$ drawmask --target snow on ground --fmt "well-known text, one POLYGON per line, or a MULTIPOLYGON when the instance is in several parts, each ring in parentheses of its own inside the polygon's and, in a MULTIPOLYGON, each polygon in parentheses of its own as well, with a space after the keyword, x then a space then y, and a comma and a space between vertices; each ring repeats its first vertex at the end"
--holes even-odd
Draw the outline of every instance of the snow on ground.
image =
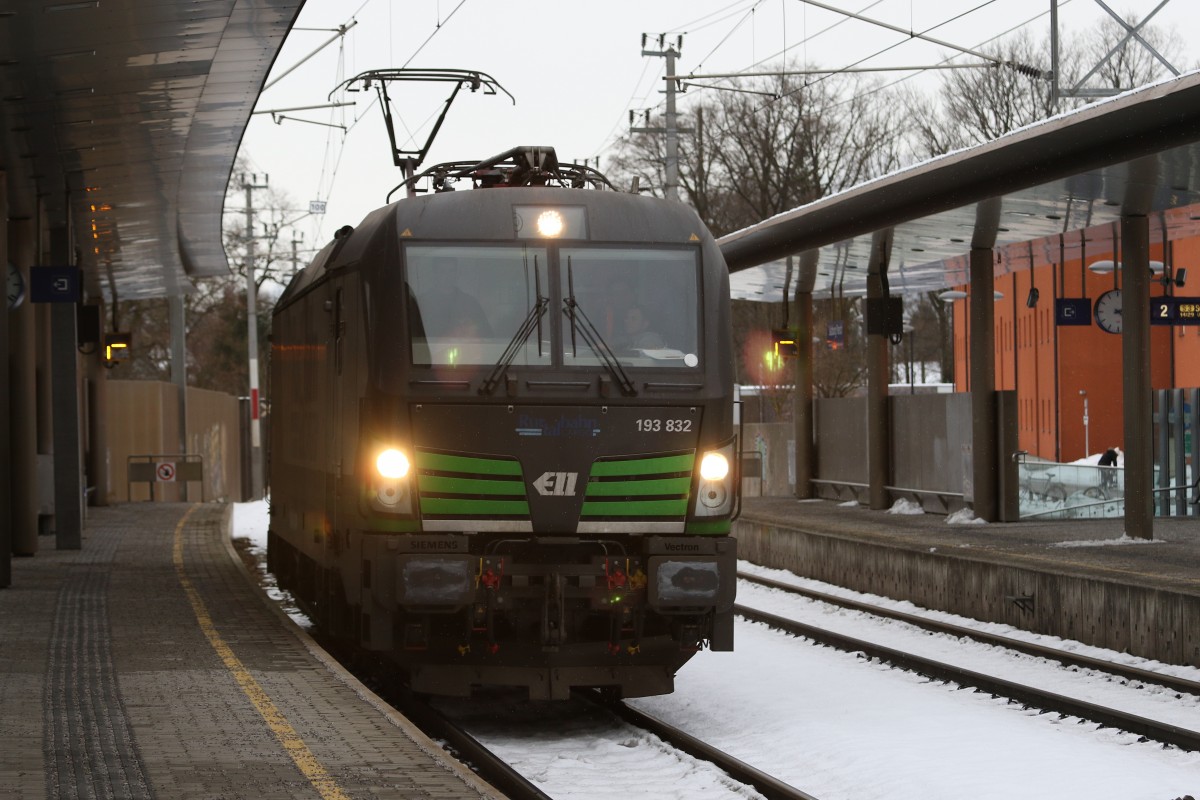
MULTIPOLYGON (((935 800, 1086 797, 1091 800, 1165 800, 1200 794, 1200 756, 1075 719, 1040 713, 979 692, 937 682, 782 634, 761 624, 738 621, 735 653, 699 653, 677 676, 675 694, 630 701, 823 800, 935 800)), ((1027 655, 912 630, 910 626, 743 584, 738 601, 779 615, 830 626, 859 637, 945 659, 1020 681, 1036 682, 1149 716, 1164 716, 1187 728, 1200 729, 1200 700, 1153 688, 1138 690, 1089 671, 1069 671, 1027 655)), ((569 720, 557 718, 552 706, 530 707, 547 718, 543 734, 504 737, 502 725, 495 726, 492 746, 522 767, 549 795, 577 800, 609 800, 613 786, 606 778, 619 762, 614 755, 657 747, 643 736, 581 740, 569 720)), ((795 584, 1079 652, 1200 680, 1200 670, 1159 664, 1089 646, 915 608, 912 604, 871 597, 743 563, 742 568, 795 584)), ((754 797, 756 793, 733 788, 704 767, 682 756, 673 771, 642 796, 674 798, 754 797)), ((267 516, 265 502, 235 505, 234 536, 250 538, 254 549, 265 552, 267 516)))

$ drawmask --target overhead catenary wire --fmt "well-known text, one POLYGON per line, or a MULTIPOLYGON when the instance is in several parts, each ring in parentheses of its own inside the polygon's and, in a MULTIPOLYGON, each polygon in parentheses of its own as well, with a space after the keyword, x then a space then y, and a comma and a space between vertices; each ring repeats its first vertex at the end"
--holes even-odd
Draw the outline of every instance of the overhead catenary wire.
MULTIPOLYGON (((322 165, 322 172, 319 181, 318 197, 322 196, 320 187, 324 187, 324 197, 331 196, 339 174, 340 165, 346 149, 345 145, 350 133, 364 120, 379 102, 379 98, 376 94, 361 112, 356 110, 350 123, 344 129, 333 166, 328 172, 328 185, 325 186, 326 173, 331 147, 331 137, 326 140, 326 155, 322 165)), ((408 66, 445 26, 467 1, 461 0, 443 20, 439 14, 433 30, 412 53, 404 63, 404 67, 408 66)), ((344 75, 345 56, 344 49, 339 55, 339 61, 334 83, 341 83, 344 75)), ((401 115, 396 114, 394 118, 400 122, 411 141, 415 136, 401 115)), ((314 236, 319 242, 325 218, 321 217, 314 230, 314 236)), ((428 119, 417 128, 418 133, 424 125, 428 123, 428 119)), ((390 39, 391 27, 389 24, 389 52, 391 52, 390 39)), ((364 7, 371 0, 367 0, 363 4, 364 7)))
MULTIPOLYGON (((924 35, 931 31, 936 30, 993 4, 997 0, 985 0, 972 8, 954 15, 938 23, 927 28, 918 34, 910 31, 910 39, 895 42, 847 65, 841 70, 823 76, 811 83, 806 81, 801 87, 784 93, 780 99, 788 97, 801 91, 816 83, 873 59, 898 47, 914 38, 918 38, 933 43, 941 43, 940 41, 924 35)), ((959 55, 966 54, 980 55, 974 48, 961 48, 957 46, 946 44, 952 49, 959 51, 959 55)), ((813 0, 798 0, 806 4, 812 4, 822 8, 826 6, 813 0)), ((981 55, 986 61, 1000 63, 994 56, 981 55)), ((859 15, 851 15, 847 12, 840 12, 857 19, 864 19, 859 15)), ((884 23, 883 27, 895 29, 897 27, 884 23)))
MULTIPOLYGON (((992 43, 1020 29, 1049 14, 1049 11, 1043 11, 998 33, 975 45, 976 49, 992 43)), ((921 70, 905 77, 874 87, 865 90, 855 97, 843 101, 836 105, 841 105, 860 97, 867 97, 898 85, 916 77, 929 68, 922 68, 921 70)), ((948 63, 954 59, 961 57, 963 53, 956 53, 943 59, 939 65, 948 63)), ((972 13, 983 6, 979 6, 963 14, 946 21, 942 25, 955 21, 967 13, 972 13)), ((1059 8, 1069 5, 1074 0, 1061 0, 1059 8)))
MULTIPOLYGON (((720 22, 724 21, 744 12, 744 8, 738 8, 737 10, 699 27, 695 27, 695 22, 682 25, 667 32, 669 33, 692 33, 720 22)), ((797 45, 807 45, 808 42, 832 31, 840 26, 850 22, 849 18, 843 17, 837 21, 810 35, 805 35, 797 45)), ((740 0, 696 20, 698 22, 726 11, 735 7, 744 6, 747 0, 740 0)), ((626 104, 617 123, 605 138, 606 143, 611 140, 617 127, 619 127, 628 109, 632 107, 632 96, 630 102, 626 104)), ((785 46, 784 50, 767 57, 754 62, 745 69, 752 69, 763 64, 780 55, 786 53, 790 46, 785 46)), ((858 10, 859 14, 866 12, 885 1, 883 0, 874 0, 858 10)), ((722 86, 712 86, 695 84, 695 88, 702 90, 709 89, 719 90, 727 88, 722 86)), ((701 63, 711 57, 717 48, 715 48, 703 59, 701 59, 701 63)), ((760 0, 751 0, 752 5, 756 6, 762 1, 760 0)), ((733 31, 731 30, 722 41, 723 43, 733 31)), ((653 107, 656 108, 662 106, 661 101, 653 107)), ((663 77, 661 70, 656 80, 663 77)), ((602 150, 605 145, 603 145, 597 150, 602 150)), ((634 95, 636 96, 637 90, 635 87, 634 95)), ((646 70, 643 69, 643 76, 646 70)), ((742 24, 743 20, 737 24, 742 24)))
MULTIPOLYGON (((676 28, 666 31, 664 35, 673 34, 688 34, 708 28, 713 25, 738 16, 743 10, 742 6, 744 6, 748 0, 740 0, 722 8, 697 19, 693 22, 680 25, 676 28), (737 10, 702 25, 696 25, 705 20, 732 9, 730 8, 737 8, 737 10)), ((612 139, 618 128, 623 125, 626 113, 634 104, 634 99, 637 95, 638 89, 640 89, 643 77, 646 76, 646 66, 642 67, 642 76, 638 77, 634 90, 630 96, 630 100, 626 103, 616 123, 610 129, 599 147, 594 150, 598 152, 605 149, 607 145, 612 139)), ((849 22, 848 18, 843 18, 810 35, 806 35, 796 44, 808 44, 809 41, 821 36, 834 29, 849 22)), ((882 0, 873 0, 868 4, 859 9, 858 13, 869 11, 876 6, 881 4, 882 0)), ((779 52, 775 54, 754 62, 747 68, 753 68, 763 64, 779 55, 779 52)), ((724 89, 724 86, 707 86, 696 84, 696 89, 724 89)), ((711 58, 718 48, 713 48, 700 62, 711 58)), ((661 70, 656 75, 654 81, 655 86, 659 81, 664 75, 661 70)), ((760 4, 761 0, 749 0, 751 6, 756 6, 760 4)), ((721 41, 723 42, 727 40, 728 34, 721 41)), ((781 51, 787 53, 787 46, 781 51)), ((656 109, 662 103, 658 103, 655 107, 656 109)), ((786 24, 785 26, 785 37, 786 35, 786 24)), ((740 21, 738 25, 743 24, 740 21)))

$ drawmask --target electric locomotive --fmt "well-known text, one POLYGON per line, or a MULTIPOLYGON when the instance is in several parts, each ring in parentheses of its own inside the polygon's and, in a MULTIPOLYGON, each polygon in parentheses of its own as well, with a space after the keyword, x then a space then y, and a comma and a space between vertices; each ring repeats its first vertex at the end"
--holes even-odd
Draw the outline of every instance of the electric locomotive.
POLYGON ((601 687, 620 697, 670 693, 676 671, 699 649, 732 650, 736 556, 729 526, 738 506, 737 453, 732 410, 733 361, 727 269, 713 238, 692 210, 679 203, 614 190, 594 169, 558 162, 551 149, 525 147, 479 163, 443 165, 423 172, 433 191, 387 205, 341 231, 290 284, 276 305, 272 321, 269 566, 320 628, 388 659, 416 692, 464 695, 487 684, 525 687, 533 698, 563 698, 575 687, 601 687), (472 181, 473 190, 453 191, 455 179, 472 181))

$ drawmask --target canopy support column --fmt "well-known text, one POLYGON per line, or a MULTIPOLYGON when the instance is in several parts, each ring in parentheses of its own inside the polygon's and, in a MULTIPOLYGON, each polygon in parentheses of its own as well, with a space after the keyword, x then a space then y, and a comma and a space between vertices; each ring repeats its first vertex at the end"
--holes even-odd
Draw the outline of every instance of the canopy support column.
POLYGON ((995 389, 994 276, 994 249, 1002 204, 997 197, 978 204, 969 262, 970 280, 969 314, 970 318, 969 371, 972 417, 971 491, 966 493, 976 518, 992 522, 998 520, 998 501, 997 420, 995 389))
POLYGON ((815 461, 815 436, 813 390, 814 377, 813 326, 813 299, 812 294, 818 267, 819 250, 811 250, 801 253, 795 295, 797 328, 793 404, 795 462, 796 471, 794 493, 799 500, 813 497, 812 480, 816 476, 815 461))

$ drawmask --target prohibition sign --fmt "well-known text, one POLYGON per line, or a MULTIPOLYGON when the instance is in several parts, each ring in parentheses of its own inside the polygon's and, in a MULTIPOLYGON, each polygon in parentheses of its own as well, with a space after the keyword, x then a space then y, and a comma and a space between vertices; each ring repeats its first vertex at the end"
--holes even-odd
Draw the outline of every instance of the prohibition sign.
POLYGON ((160 462, 156 464, 156 476, 158 481, 163 482, 174 482, 176 475, 176 465, 172 462, 160 462))

